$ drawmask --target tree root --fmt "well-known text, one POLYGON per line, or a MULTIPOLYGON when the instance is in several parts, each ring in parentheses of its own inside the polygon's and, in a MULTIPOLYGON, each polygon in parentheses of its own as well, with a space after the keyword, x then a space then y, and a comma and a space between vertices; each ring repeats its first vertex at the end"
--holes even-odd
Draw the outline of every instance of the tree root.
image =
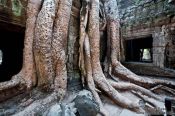
POLYGON ((23 64, 22 69, 17 75, 17 77, 23 77, 24 79, 28 90, 32 88, 32 87, 36 85, 35 62, 33 56, 33 47, 34 33, 35 27, 37 16, 41 7, 42 1, 43 0, 28 0, 27 11, 26 29, 25 34, 24 46, 23 59, 23 64))
POLYGON ((156 101, 152 99, 147 96, 143 95, 139 92, 131 91, 133 93, 137 96, 143 100, 145 101, 143 102, 146 102, 153 106, 155 108, 159 108, 159 105, 155 102, 156 101))
POLYGON ((115 103, 124 108, 125 108, 135 111, 139 113, 143 113, 141 108, 138 102, 133 102, 127 98, 123 96, 116 90, 110 85, 103 75, 99 76, 101 75, 96 76, 98 75, 94 76, 95 83, 97 84, 99 88, 105 92, 115 103))
POLYGON ((22 69, 17 75, 13 76, 11 80, 3 83, 0 83, 0 91, 9 89, 19 85, 22 86, 24 86, 24 83, 27 88, 27 89, 31 89, 36 83, 35 74, 35 70, 33 54, 33 43, 34 35, 35 25, 38 13, 41 6, 42 1, 40 0, 29 0, 28 2, 27 11, 27 16, 26 27, 25 36, 24 45, 23 62, 24 62, 22 68, 22 69))
POLYGON ((113 66, 112 73, 114 75, 117 77, 118 77, 123 80, 131 82, 140 86, 143 86, 147 88, 150 88, 154 86, 162 84, 161 85, 169 86, 174 87, 175 87, 175 82, 166 80, 152 79, 147 79, 137 75, 132 72, 128 69, 123 66, 119 61, 116 61, 115 64, 111 65, 113 66))
POLYGON ((109 82, 115 89, 120 90, 128 91, 133 90, 137 92, 139 92, 143 93, 143 94, 153 98, 157 100, 163 101, 163 99, 150 91, 149 90, 137 85, 136 85, 132 83, 124 82, 115 82, 112 80, 108 79, 109 82))
POLYGON ((100 90, 104 91, 112 100, 120 106, 133 110, 137 112, 142 112, 142 110, 138 102, 133 102, 127 98, 121 95, 118 91, 114 89, 111 85, 106 79, 105 75, 103 73, 99 59, 100 54, 99 53, 99 45, 100 41, 99 32, 99 16, 98 18, 99 11, 98 13, 99 7, 99 0, 94 0, 93 2, 92 0, 91 6, 92 10, 91 8, 89 15, 89 20, 88 27, 92 27, 93 28, 88 28, 88 33, 90 44, 90 49, 91 61, 90 61, 92 69, 92 74, 95 84, 96 85, 98 86, 100 90))
POLYGON ((52 51, 51 49, 53 60, 53 62, 52 63, 54 68, 55 74, 55 79, 53 84, 54 86, 54 90, 60 97, 60 99, 63 99, 64 95, 65 96, 67 88, 67 66, 66 68, 67 57, 66 53, 67 49, 67 42, 68 32, 70 17, 71 14, 72 0, 59 0, 59 4, 57 13, 56 14, 55 22, 53 30, 52 51))
POLYGON ((90 53, 89 39, 87 33, 86 36, 84 43, 85 55, 85 61, 86 77, 87 77, 86 80, 88 86, 97 103, 99 104, 100 109, 100 113, 105 116, 107 116, 110 114, 104 109, 103 104, 96 90, 95 84, 94 81, 92 74, 91 58, 90 53))
POLYGON ((30 116, 37 115, 37 114, 42 112, 43 113, 46 109, 50 107, 55 100, 57 100, 57 94, 54 92, 50 94, 50 95, 43 99, 38 100, 34 102, 27 107, 22 111, 14 115, 15 116, 30 116))
POLYGON ((25 83, 24 80, 21 78, 16 76, 14 77, 9 81, 0 83, 0 91, 1 91, 13 88, 17 86, 22 86, 23 85, 24 87, 25 83))
POLYGON ((57 4, 55 4, 55 1, 51 0, 47 0, 43 1, 42 7, 38 15, 36 22, 33 47, 35 49, 33 49, 35 61, 36 71, 38 79, 38 83, 37 81, 38 86, 47 86, 44 88, 50 88, 50 87, 53 83, 54 74, 53 69, 52 63, 51 50, 52 34, 55 17, 56 12, 57 4))

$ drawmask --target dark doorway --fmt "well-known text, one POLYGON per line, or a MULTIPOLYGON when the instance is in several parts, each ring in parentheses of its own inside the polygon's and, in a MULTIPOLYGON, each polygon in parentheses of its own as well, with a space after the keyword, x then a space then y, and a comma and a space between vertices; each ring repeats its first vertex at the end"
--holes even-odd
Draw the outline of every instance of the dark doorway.
POLYGON ((108 54, 107 53, 107 32, 106 31, 100 32, 100 60, 102 64, 105 60, 106 56, 110 55, 108 54))
POLYGON ((22 66, 23 55, 24 39, 24 33, 10 31, 0 30, 0 46, 1 56, 0 73, 0 82, 2 82, 10 80, 12 76, 16 74, 21 70, 22 66))
POLYGON ((152 62, 152 48, 153 38, 151 37, 147 37, 145 38, 135 39, 131 40, 127 40, 126 43, 126 61, 144 62, 152 62))

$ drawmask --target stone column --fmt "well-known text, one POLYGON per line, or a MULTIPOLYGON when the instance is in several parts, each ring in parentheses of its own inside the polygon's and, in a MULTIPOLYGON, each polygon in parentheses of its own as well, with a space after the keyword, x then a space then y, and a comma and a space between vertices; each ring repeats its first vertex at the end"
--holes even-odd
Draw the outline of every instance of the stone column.
POLYGON ((163 27, 156 27, 154 33, 152 34, 153 40, 153 50, 152 48, 153 52, 153 64, 156 66, 163 68, 165 67, 165 53, 166 39, 166 35, 167 37, 165 30, 165 26, 161 26, 163 27))

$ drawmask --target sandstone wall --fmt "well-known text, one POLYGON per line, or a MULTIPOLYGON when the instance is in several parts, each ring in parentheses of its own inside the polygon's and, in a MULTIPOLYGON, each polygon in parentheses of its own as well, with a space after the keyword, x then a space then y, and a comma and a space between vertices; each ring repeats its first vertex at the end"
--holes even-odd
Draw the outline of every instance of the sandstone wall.
POLYGON ((26 15, 26 9, 27 1, 25 0, 0 0, 0 18, 1 28, 4 24, 8 23, 6 24, 12 24, 18 26, 25 27, 26 15))
POLYGON ((173 36, 169 30, 174 31, 175 27, 175 6, 174 4, 170 4, 168 0, 140 0, 124 7, 124 6, 121 1, 119 4, 120 8, 121 28, 121 34, 123 41, 148 37, 152 36, 153 40, 153 63, 154 65, 162 68, 166 67, 166 63, 165 48, 168 42, 172 41, 173 36))

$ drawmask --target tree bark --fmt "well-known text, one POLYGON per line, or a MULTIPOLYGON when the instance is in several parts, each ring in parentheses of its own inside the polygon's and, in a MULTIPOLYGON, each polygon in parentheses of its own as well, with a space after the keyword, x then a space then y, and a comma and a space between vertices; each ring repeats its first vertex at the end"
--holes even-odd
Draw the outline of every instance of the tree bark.
POLYGON ((54 88, 55 92, 57 92, 61 99, 62 98, 63 98, 66 92, 67 86, 67 71, 66 67, 67 57, 66 53, 67 51, 67 45, 68 29, 71 12, 72 0, 60 0, 57 13, 56 16, 54 27, 53 37, 52 46, 52 50, 53 64, 55 73, 54 88))
POLYGON ((103 115, 107 116, 109 113, 104 109, 103 104, 97 92, 97 91, 93 77, 92 72, 91 59, 90 52, 90 48, 88 35, 87 34, 84 42, 85 54, 85 62, 86 78, 87 78, 86 81, 89 89, 92 93, 92 94, 94 97, 96 101, 99 105, 100 109, 100 113, 103 115))
POLYGON ((35 67, 35 63, 33 55, 33 45, 34 33, 36 21, 41 5, 42 1, 40 0, 28 0, 27 11, 26 32, 25 30, 24 50, 23 55, 23 64, 22 69, 18 74, 11 78, 13 79, 7 82, 1 83, 0 84, 0 90, 4 90, 15 87, 18 85, 22 85, 27 86, 28 89, 30 89, 34 86, 36 85, 36 77, 35 72, 36 74, 35 67))
POLYGON ((36 76, 35 63, 33 55, 33 47, 34 33, 36 21, 39 11, 40 10, 42 1, 40 0, 30 0, 28 1, 27 12, 27 16, 26 27, 24 44, 23 65, 21 72, 20 74, 19 72, 19 76, 21 74, 25 80, 27 87, 28 88, 30 88, 36 85, 36 76))
POLYGON ((53 83, 53 78, 54 74, 52 64, 51 50, 52 36, 52 30, 54 22, 56 9, 57 5, 56 7, 57 4, 55 4, 54 0, 44 0, 42 7, 38 15, 38 17, 36 23, 35 31, 34 46, 33 44, 35 60, 36 65, 36 69, 38 80, 38 86, 43 86, 41 87, 47 86, 44 88, 50 87, 53 83))
POLYGON ((89 26, 88 33, 90 40, 91 56, 91 60, 93 75, 94 80, 98 87, 101 89, 119 105, 123 107, 135 110, 140 110, 139 108, 139 104, 137 103, 132 102, 128 99, 123 96, 116 90, 112 87, 106 79, 106 78, 103 73, 100 63, 99 58, 100 57, 99 50, 100 47, 99 46, 100 39, 99 28, 99 0, 93 0, 91 4, 91 9, 89 17, 89 26))

